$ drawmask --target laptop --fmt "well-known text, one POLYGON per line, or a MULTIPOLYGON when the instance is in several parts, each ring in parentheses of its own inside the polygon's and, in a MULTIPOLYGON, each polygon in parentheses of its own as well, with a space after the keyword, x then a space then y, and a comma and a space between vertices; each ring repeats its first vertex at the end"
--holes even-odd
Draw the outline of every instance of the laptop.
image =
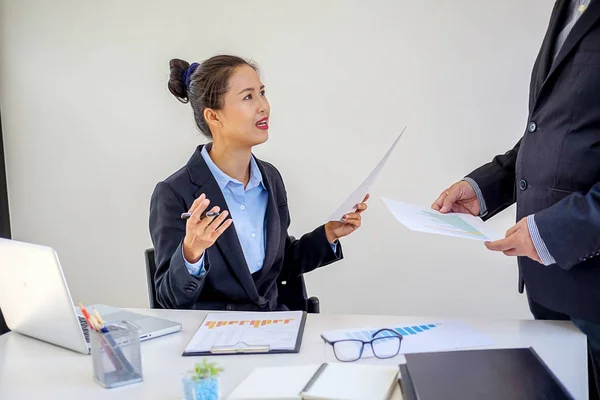
MULTIPOLYGON (((46 342, 89 355, 89 334, 87 325, 78 307, 74 306, 57 254, 52 248, 44 246, 0 238, 0 307, 8 326, 11 330, 46 342)), ((140 340, 144 341, 179 331, 183 328, 180 323, 160 318, 147 316, 104 305, 92 305, 85 308, 98 310, 105 322, 128 320, 141 327, 140 340)))

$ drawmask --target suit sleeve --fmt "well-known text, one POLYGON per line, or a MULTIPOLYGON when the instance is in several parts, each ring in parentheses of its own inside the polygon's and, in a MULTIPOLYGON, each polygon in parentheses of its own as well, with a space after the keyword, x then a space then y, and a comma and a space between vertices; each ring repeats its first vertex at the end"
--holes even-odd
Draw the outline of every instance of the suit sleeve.
POLYGON ((198 276, 191 275, 186 266, 182 249, 182 243, 185 236, 185 221, 181 220, 180 215, 185 208, 185 203, 166 182, 162 182, 157 185, 151 198, 150 211, 150 232, 155 251, 155 257, 157 268, 154 279, 158 301, 164 308, 173 309, 192 309, 203 287, 206 275, 210 269, 210 256, 208 251, 205 252, 204 263, 205 274, 198 276))
POLYGON ((549 252, 561 268, 568 270, 588 259, 600 255, 600 212, 600 183, 596 183, 587 194, 579 193, 573 193, 551 206, 535 214, 535 220, 539 233, 549 252))
POLYGON ((476 182, 480 189, 486 204, 487 210, 486 214, 482 215, 482 219, 487 220, 516 202, 515 188, 516 174, 515 170, 517 157, 521 141, 519 141, 511 150, 504 154, 496 156, 491 162, 484 165, 469 174, 467 177, 476 182))
POLYGON ((291 278, 297 277, 320 267, 325 266, 342 259, 343 255, 341 243, 338 243, 334 252, 331 245, 327 239, 324 224, 311 232, 303 235, 299 240, 288 234, 286 238, 286 246, 282 273, 291 278))

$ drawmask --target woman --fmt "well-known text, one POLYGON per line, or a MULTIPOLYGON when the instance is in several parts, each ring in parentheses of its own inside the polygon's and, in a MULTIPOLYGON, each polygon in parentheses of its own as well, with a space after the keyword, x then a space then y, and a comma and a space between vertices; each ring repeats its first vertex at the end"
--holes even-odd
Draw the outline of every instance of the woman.
POLYGON ((182 102, 191 104, 197 126, 212 142, 197 148, 185 166, 157 185, 151 199, 150 228, 157 266, 155 281, 158 301, 166 308, 241 310, 286 310, 285 305, 278 303, 277 279, 290 279, 341 259, 343 254, 338 240, 361 226, 361 212, 367 209, 366 200, 356 206, 356 211, 345 215, 344 222, 332 221, 297 240, 286 233, 290 222, 287 198, 283 180, 277 169, 269 163, 256 159, 252 154, 252 147, 267 141, 270 108, 256 67, 236 56, 220 55, 209 59, 200 65, 176 59, 170 61, 169 90, 182 102), (182 215, 187 210, 189 219, 182 215))

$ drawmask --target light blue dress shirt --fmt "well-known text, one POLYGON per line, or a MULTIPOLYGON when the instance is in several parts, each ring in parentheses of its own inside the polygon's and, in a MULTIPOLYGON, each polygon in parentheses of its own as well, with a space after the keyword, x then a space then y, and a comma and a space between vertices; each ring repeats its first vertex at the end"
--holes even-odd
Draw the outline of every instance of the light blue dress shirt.
POLYGON ((581 16, 589 6, 591 0, 571 0, 569 6, 566 22, 563 28, 557 37, 554 48, 553 57, 553 62, 556 58, 571 31, 581 16))
MULTIPOLYGON (((235 229, 250 272, 254 273, 262 269, 265 255, 266 243, 266 234, 265 217, 268 200, 268 193, 263 181, 262 175, 253 156, 250 162, 250 179, 245 189, 243 183, 230 177, 218 168, 211 158, 205 145, 200 153, 216 181, 226 201, 229 212, 235 224, 235 229)), ((186 266, 191 275, 202 276, 207 273, 204 266, 204 255, 200 260, 193 264, 184 259, 186 266)))
MULTIPOLYGON (((243 183, 230 177, 218 168, 211 158, 205 145, 200 153, 216 181, 226 201, 230 215, 234 222, 236 232, 250 272, 254 273, 262 269, 266 250, 266 226, 265 217, 268 201, 268 192, 264 184, 261 172, 253 155, 250 162, 250 176, 248 184, 245 189, 243 183)), ((192 275, 201 277, 206 274, 203 255, 199 261, 193 264, 184 259, 187 270, 192 275)), ((337 250, 337 244, 331 244, 333 252, 337 250)))

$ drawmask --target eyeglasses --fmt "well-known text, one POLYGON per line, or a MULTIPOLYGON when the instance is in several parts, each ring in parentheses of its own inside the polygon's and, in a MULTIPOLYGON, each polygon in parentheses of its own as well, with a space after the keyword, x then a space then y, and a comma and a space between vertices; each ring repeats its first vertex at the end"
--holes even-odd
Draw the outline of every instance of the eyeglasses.
POLYGON ((399 353, 403 336, 391 329, 380 329, 371 335, 372 340, 368 341, 364 341, 359 339, 346 339, 330 341, 322 337, 325 342, 332 345, 336 359, 342 362, 350 362, 355 361, 361 358, 364 352, 365 346, 369 346, 374 356, 380 359, 394 358, 399 353))

